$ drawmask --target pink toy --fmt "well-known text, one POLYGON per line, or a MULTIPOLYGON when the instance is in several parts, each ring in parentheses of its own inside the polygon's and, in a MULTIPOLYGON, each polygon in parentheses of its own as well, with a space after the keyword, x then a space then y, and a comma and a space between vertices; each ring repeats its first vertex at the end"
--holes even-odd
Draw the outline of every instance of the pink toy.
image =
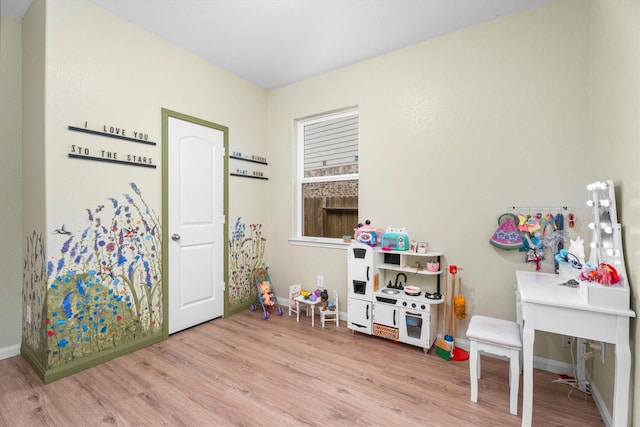
POLYGON ((366 219, 364 224, 360 223, 356 229, 354 229, 354 238, 360 242, 368 245, 374 247, 379 243, 379 240, 383 233, 383 229, 377 229, 373 226, 371 224, 370 220, 366 219))

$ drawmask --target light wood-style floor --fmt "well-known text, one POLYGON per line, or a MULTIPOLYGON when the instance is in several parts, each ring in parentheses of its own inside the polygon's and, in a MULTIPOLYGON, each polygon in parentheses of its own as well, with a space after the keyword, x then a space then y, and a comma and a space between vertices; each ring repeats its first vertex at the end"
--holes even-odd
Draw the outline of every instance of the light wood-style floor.
MULTIPOLYGON (((227 318, 217 319, 171 336, 168 340, 44 386, 21 356, 0 361, 0 426, 7 426, 268 426, 518 426, 521 422, 521 402, 518 416, 509 415, 508 363, 483 356, 483 375, 479 383, 479 400, 477 405, 469 401, 469 362, 444 361, 432 351, 425 355, 421 349, 362 334, 352 334, 343 321, 338 329, 332 324, 323 329, 318 323, 312 329, 309 317, 301 316, 300 324, 286 314, 262 320, 260 312, 247 311, 227 318)), ((575 392, 568 398, 569 386, 553 383, 555 375, 535 370, 533 426, 604 426, 591 396, 585 402, 583 393, 575 392)))

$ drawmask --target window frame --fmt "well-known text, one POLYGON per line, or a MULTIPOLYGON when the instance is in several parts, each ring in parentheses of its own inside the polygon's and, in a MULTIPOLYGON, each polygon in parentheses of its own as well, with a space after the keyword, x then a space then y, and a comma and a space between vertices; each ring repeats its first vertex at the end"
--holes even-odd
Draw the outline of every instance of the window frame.
MULTIPOLYGON (((359 164, 358 167, 358 173, 339 175, 308 177, 304 177, 304 162, 305 158, 304 145, 304 127, 307 125, 339 118, 357 116, 359 121, 359 110, 356 106, 347 109, 325 113, 296 120, 296 148, 297 152, 296 159, 295 202, 295 215, 293 237, 288 240, 292 244, 310 246, 317 246, 337 248, 348 246, 341 238, 337 238, 306 236, 303 235, 304 218, 303 213, 304 198, 303 197, 303 185, 307 183, 322 182, 330 182, 354 180, 359 180, 359 164)), ((358 164, 359 162, 359 138, 358 140, 358 164)))

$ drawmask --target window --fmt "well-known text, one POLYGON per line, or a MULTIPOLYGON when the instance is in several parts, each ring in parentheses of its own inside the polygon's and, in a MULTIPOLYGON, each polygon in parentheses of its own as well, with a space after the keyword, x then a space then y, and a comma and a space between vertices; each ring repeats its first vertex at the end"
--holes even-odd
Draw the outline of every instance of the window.
POLYGON ((351 235, 358 222, 358 110, 349 110, 298 121, 298 238, 341 238, 345 235, 351 235))

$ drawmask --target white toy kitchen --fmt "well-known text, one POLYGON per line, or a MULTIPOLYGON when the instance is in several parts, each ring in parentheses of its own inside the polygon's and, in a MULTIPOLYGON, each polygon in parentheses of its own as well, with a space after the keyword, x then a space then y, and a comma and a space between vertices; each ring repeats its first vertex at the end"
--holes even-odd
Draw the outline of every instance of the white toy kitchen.
POLYGON ((439 252, 416 252, 371 246, 361 243, 352 243, 348 249, 348 327, 354 331, 385 338, 420 347, 426 352, 430 349, 436 338, 438 315, 438 305, 444 302, 440 289, 441 274, 440 259, 443 254, 439 252))

